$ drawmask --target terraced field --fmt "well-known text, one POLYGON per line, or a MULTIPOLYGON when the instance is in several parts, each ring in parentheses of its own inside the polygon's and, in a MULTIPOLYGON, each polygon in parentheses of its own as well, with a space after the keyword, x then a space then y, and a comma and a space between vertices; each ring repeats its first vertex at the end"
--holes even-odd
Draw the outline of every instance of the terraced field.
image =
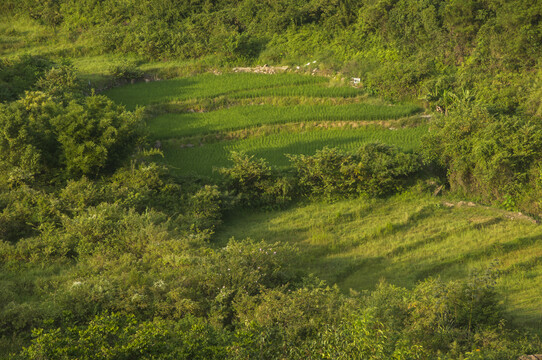
POLYGON ((229 151, 243 151, 267 159, 272 165, 283 168, 289 166, 285 154, 312 153, 326 146, 338 147, 351 150, 366 142, 384 142, 411 151, 420 146, 420 138, 428 130, 419 115, 422 109, 412 104, 393 104, 367 96, 357 89, 348 85, 334 86, 329 78, 288 73, 271 75, 247 73, 218 75, 206 74, 193 77, 146 83, 139 83, 109 90, 105 94, 132 110, 139 106, 146 106, 150 115, 147 122, 151 139, 161 143, 164 151, 164 161, 176 175, 214 176, 213 168, 227 166, 229 151))

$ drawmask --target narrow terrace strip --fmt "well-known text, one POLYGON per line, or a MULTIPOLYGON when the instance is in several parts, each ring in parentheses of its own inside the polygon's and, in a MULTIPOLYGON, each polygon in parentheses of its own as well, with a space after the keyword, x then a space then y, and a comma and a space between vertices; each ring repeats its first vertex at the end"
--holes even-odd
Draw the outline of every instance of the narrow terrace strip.
POLYGON ((349 104, 336 106, 322 105, 312 106, 306 105, 278 107, 269 105, 236 107, 205 113, 164 114, 150 119, 147 121, 152 138, 159 139, 176 138, 202 135, 224 131, 231 131, 274 124, 303 123, 316 121, 341 122, 350 122, 354 123, 362 121, 382 121, 407 117, 422 111, 419 107, 412 105, 385 106, 364 104, 349 104))
POLYGON ((226 74, 222 75, 206 74, 188 78, 181 78, 156 82, 144 83, 138 83, 108 90, 104 93, 116 102, 124 105, 131 110, 139 106, 185 100, 213 98, 230 94, 240 91, 260 91, 267 88, 287 85, 292 86, 303 86, 318 83, 327 82, 328 78, 307 76, 296 74, 282 74, 268 75, 245 73, 247 74, 226 74))
POLYGON ((393 131, 427 125, 427 120, 417 115, 394 120, 360 121, 312 121, 300 123, 277 124, 267 125, 230 131, 221 131, 210 134, 202 134, 191 136, 177 138, 161 139, 160 140, 182 148, 188 147, 192 147, 196 145, 200 146, 217 142, 226 141, 238 140, 283 133, 287 133, 304 132, 313 130, 334 129, 352 129, 367 128, 387 130, 393 131))

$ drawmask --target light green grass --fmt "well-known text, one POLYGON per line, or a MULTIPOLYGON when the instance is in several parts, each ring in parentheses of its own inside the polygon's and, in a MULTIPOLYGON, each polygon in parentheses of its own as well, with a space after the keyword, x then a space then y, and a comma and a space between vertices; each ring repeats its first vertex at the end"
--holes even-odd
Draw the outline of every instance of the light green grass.
POLYGON ((494 266, 498 272, 497 288, 510 315, 515 323, 542 328, 542 308, 539 303, 542 296, 542 227, 524 220, 511 220, 505 211, 478 206, 448 207, 442 205, 443 199, 415 193, 396 196, 388 199, 348 200, 332 203, 314 203, 300 206, 284 211, 262 212, 249 211, 230 214, 215 236, 216 246, 222 246, 231 236, 239 239, 249 237, 259 240, 288 242, 299 245, 304 261, 298 266, 332 283, 336 283, 345 291, 351 288, 358 291, 373 289, 381 279, 400 286, 413 287, 417 282, 426 278, 439 276, 446 280, 464 278, 474 271, 494 266))
POLYGON ((237 130, 271 124, 299 123, 309 121, 351 121, 396 119, 408 116, 420 111, 418 107, 411 105, 400 105, 394 106, 359 104, 350 104, 337 106, 325 105, 274 106, 264 105, 241 106, 204 113, 165 114, 148 120, 149 130, 154 138, 159 138, 163 139, 199 135, 219 131, 237 130))
POLYGON ((146 105, 193 99, 203 99, 229 95, 239 91, 254 89, 262 89, 287 85, 303 85, 327 82, 327 78, 294 74, 280 74, 270 75, 247 73, 240 74, 229 74, 219 75, 207 74, 148 83, 138 83, 109 90, 103 93, 117 102, 124 105, 129 109, 133 109, 138 105, 146 105))
POLYGON ((297 132, 281 132, 274 134, 230 141, 224 141, 201 145, 195 143, 193 148, 181 147, 177 142, 169 142, 164 145, 165 163, 169 165, 172 172, 178 175, 188 175, 211 176, 216 175, 212 169, 216 167, 229 166, 228 156, 231 151, 243 151, 249 154, 266 159, 270 164, 279 168, 285 168, 289 166, 289 162, 285 154, 311 154, 325 146, 336 147, 346 150, 354 150, 364 143, 373 142, 380 142, 397 146, 403 150, 410 151, 417 149, 420 145, 420 139, 427 131, 426 125, 421 127, 396 130, 391 130, 378 127, 325 129, 297 132))

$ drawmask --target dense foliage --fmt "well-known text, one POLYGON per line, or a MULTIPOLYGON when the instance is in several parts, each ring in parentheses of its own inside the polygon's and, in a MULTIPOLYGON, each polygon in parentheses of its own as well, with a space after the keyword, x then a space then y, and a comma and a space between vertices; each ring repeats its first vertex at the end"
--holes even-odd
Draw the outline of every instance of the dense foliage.
MULTIPOLYGON (((518 0, 511 1, 497 0, 374 0, 359 2, 344 0, 308 0, 261 2, 250 0, 235 2, 225 0, 181 2, 175 0, 113 1, 26 0, 21 2, 9 0, 1 5, 2 13, 30 17, 53 29, 61 41, 79 41, 78 52, 88 54, 119 52, 147 59, 205 59, 203 67, 259 63, 300 65, 310 61, 301 68, 326 73, 338 71, 350 76, 360 77, 362 89, 391 97, 417 97, 430 109, 459 117, 476 116, 475 112, 458 110, 466 104, 484 108, 495 116, 493 121, 515 122, 515 116, 540 120, 541 112, 542 5, 538 1, 518 0)), ((472 187, 473 183, 489 183, 479 170, 471 174, 473 181, 455 181, 459 176, 449 162, 441 162, 448 173, 451 186, 486 201, 501 201, 507 195, 518 208, 535 214, 538 208, 525 205, 526 199, 537 197, 523 190, 533 186, 531 178, 536 177, 536 168, 518 170, 524 174, 515 178, 516 190, 502 188, 504 181, 489 181, 497 187, 472 187)), ((0 68, 1 98, 14 100, 26 85, 34 83, 48 65, 25 57, 19 63, 4 62, 0 68), (23 75, 13 75, 23 68, 23 75)), ((125 63, 110 70, 118 79, 139 78, 141 73, 134 64, 125 63)), ((498 130, 505 138, 514 136, 514 130, 523 125, 512 125, 498 130)), ((464 155, 473 164, 478 163, 477 155, 464 155)), ((527 164, 531 154, 519 161, 527 164)), ((534 157, 539 157, 540 150, 535 148, 534 157)), ((442 131, 443 122, 434 124, 442 131)))
POLYGON ((43 174, 48 180, 58 176, 70 177, 84 175, 94 176, 114 169, 137 144, 139 126, 141 117, 136 113, 128 113, 122 108, 103 96, 93 95, 80 100, 72 100, 66 106, 58 102, 49 94, 42 92, 27 92, 25 96, 19 100, 5 105, 0 105, 0 164, 5 169, 3 175, 11 183, 26 183, 43 174))
MULTIPOLYGON (((176 180, 144 155, 161 153, 144 149, 141 111, 130 112, 103 96, 85 92, 69 63, 27 56, 0 62, 0 349, 0 357, 27 359, 126 359, 130 358, 213 359, 285 358, 300 359, 508 359, 539 350, 542 344, 534 334, 508 328, 491 272, 473 271, 467 280, 447 282, 429 277, 410 290, 383 283, 372 292, 345 294, 293 266, 301 259, 294 245, 234 238, 222 247, 214 245, 212 236, 225 212, 237 206, 280 207, 304 196, 384 196, 399 191, 426 166, 446 171, 450 188, 511 208, 540 213, 542 188, 541 72, 542 44, 542 3, 524 0, 381 0, 209 1, 147 0, 143 1, 7 0, 0 4, 2 16, 28 16, 51 29, 60 41, 94 44, 77 50, 84 54, 121 52, 151 59, 208 57, 212 65, 250 64, 258 62, 298 64, 311 60, 305 67, 360 77, 362 89, 390 96, 420 97, 427 107, 442 112, 432 123, 422 158, 383 144, 369 144, 350 154, 328 147, 312 155, 291 156, 294 173, 278 172, 261 159, 233 152, 233 166, 220 170, 224 178, 215 185, 176 180)), ((123 81, 143 76, 135 64, 127 63, 110 69, 111 76, 123 81)))
POLYGON ((536 90, 533 85, 539 88, 536 71, 542 50, 541 5, 537 1, 519 0, 510 1, 496 0, 421 0, 357 1, 339 0, 328 1, 310 0, 259 2, 248 0, 234 2, 225 0, 181 2, 176 0, 114 1, 27 0, 23 1, 8 0, 2 3, 2 13, 16 13, 31 17, 62 32, 69 39, 91 39, 95 46, 87 51, 133 53, 154 59, 215 57, 219 62, 303 63, 315 59, 326 68, 346 72, 361 78, 365 87, 393 95, 422 95, 431 105, 447 106, 449 92, 458 94, 464 89, 474 91, 481 100, 503 110, 512 111, 527 102, 536 102, 536 90))
POLYGON ((478 196, 486 200, 495 201, 510 210, 520 209, 535 214, 542 214, 541 194, 542 127, 539 121, 522 116, 493 115, 485 108, 478 106, 469 106, 457 110, 448 116, 442 116, 434 122, 434 129, 425 139, 425 149, 427 160, 436 162, 448 169, 448 177, 451 188, 472 196, 478 196))

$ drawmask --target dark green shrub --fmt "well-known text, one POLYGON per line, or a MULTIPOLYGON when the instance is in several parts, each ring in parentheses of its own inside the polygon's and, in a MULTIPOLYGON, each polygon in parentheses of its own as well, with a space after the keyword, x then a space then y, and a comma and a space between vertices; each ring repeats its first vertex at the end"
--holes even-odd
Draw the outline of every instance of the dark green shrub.
POLYGON ((124 253, 128 253, 138 256, 142 256, 147 246, 154 240, 153 236, 161 237, 164 231, 161 225, 164 221, 164 215, 149 211, 141 216, 133 211, 128 211, 116 204, 101 203, 96 207, 89 208, 83 213, 73 218, 64 218, 63 223, 64 231, 73 239, 73 243, 77 244, 76 252, 81 256, 88 256, 98 252, 104 255, 117 256, 124 253))
POLYGON ((86 97, 81 104, 73 101, 66 107, 62 115, 55 118, 53 124, 57 133, 62 152, 62 161, 68 174, 72 176, 90 175, 95 176, 103 172, 112 172, 138 144, 139 133, 141 129, 141 112, 132 113, 128 112, 122 107, 115 104, 105 96, 94 96, 86 97))
POLYGON ((133 315, 122 315, 117 313, 105 314, 95 317, 85 328, 70 327, 66 329, 57 329, 46 331, 40 329, 33 331, 34 339, 32 345, 22 351, 19 359, 34 359, 38 358, 49 359, 66 358, 91 359, 112 359, 149 358, 166 354, 172 350, 171 342, 171 325, 161 320, 138 322, 133 315))
POLYGON ((61 207, 58 200, 42 191, 35 190, 26 186, 23 186, 0 195, 0 200, 6 204, 0 206, 0 239, 11 242, 15 242, 23 238, 39 234, 39 230, 55 226, 60 223, 61 207))
POLYGON ((17 61, 0 60, 0 102, 13 101, 17 99, 28 90, 33 90, 36 83, 51 67, 54 64, 46 58, 34 56, 21 56, 17 61))
POLYGON ((448 180, 452 189, 482 197, 483 199, 500 203, 510 197, 515 200, 521 198, 528 187, 535 185, 539 175, 535 169, 542 154, 542 127, 536 122, 520 116, 491 115, 487 109, 479 107, 463 107, 447 116, 442 116, 435 121, 431 132, 424 140, 424 155, 427 161, 435 161, 448 170, 448 180))
POLYGON ((34 338, 31 345, 21 352, 17 359, 53 359, 66 358, 111 360, 126 359, 182 359, 189 360, 223 359, 227 358, 228 344, 232 341, 231 336, 226 332, 210 325, 202 319, 187 317, 178 322, 157 319, 153 320, 139 320, 134 316, 114 312, 110 313, 101 313, 83 326, 49 329, 36 329, 33 333, 34 338))
POLYGON ((130 113, 104 96, 89 96, 79 102, 72 100, 67 106, 57 103, 49 96, 41 92, 30 92, 23 99, 6 105, 0 105, 0 165, 6 167, 5 181, 12 185, 31 182, 37 177, 50 181, 60 177, 96 176, 101 173, 112 172, 139 143, 141 124, 141 112, 130 113))
POLYGON ((271 168, 264 159, 254 159, 254 156, 249 156, 244 153, 232 152, 229 159, 233 162, 232 168, 222 168, 218 170, 225 178, 225 185, 228 190, 239 196, 241 204, 248 206, 264 205, 281 205, 286 203, 290 200, 294 189, 291 181, 287 178, 278 176, 271 168))
POLYGON ((109 70, 110 75, 112 76, 117 80, 135 80, 139 79, 143 77, 143 72, 138 68, 136 63, 132 62, 124 62, 119 64, 112 66, 109 70))
POLYGON ((420 169, 420 163, 416 155, 399 152, 396 148, 381 144, 368 144, 361 147, 357 152, 350 154, 344 153, 335 148, 325 148, 316 152, 314 156, 300 155, 289 156, 297 171, 300 186, 306 194, 315 195, 323 195, 327 197, 346 195, 360 195, 379 196, 392 193, 400 188, 402 181, 420 169))
POLYGON ((35 84, 36 89, 41 91, 49 95, 54 99, 63 103, 67 103, 71 100, 81 98, 83 95, 83 88, 82 83, 79 79, 74 68, 66 63, 58 66, 54 66, 41 77, 35 84))
POLYGON ((203 230, 207 229, 212 230, 221 223, 222 207, 222 195, 217 186, 212 186, 206 185, 193 195, 191 197, 189 201, 190 206, 191 226, 198 230, 203 230))
MULTIPOLYGON (((375 295, 386 293, 395 295, 391 297, 387 296, 388 304, 379 301, 376 313, 391 311, 389 304, 400 305, 391 307, 396 309, 388 319, 394 319, 392 323, 386 321, 389 325, 394 324, 404 338, 413 343, 418 344, 429 351, 446 353, 453 351, 457 357, 461 352, 470 351, 476 342, 478 334, 495 329, 503 318, 503 309, 495 288, 496 273, 490 268, 483 272, 474 272, 466 280, 446 282, 439 279, 427 279, 419 283, 409 294, 396 290, 392 293, 388 289, 394 289, 389 285, 381 285, 375 295)), ((370 303, 374 304, 375 292, 370 295, 370 303)))

